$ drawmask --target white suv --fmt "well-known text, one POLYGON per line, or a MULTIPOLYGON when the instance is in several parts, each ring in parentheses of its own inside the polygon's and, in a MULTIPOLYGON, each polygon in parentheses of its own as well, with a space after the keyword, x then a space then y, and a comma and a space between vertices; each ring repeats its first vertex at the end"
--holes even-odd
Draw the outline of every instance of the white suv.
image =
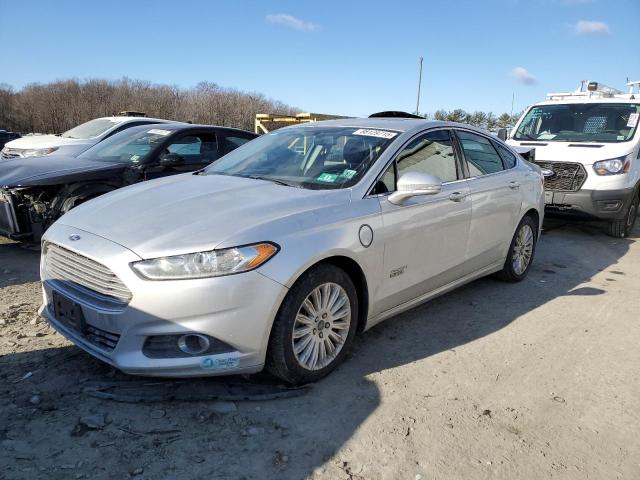
POLYGON ((142 117, 120 116, 98 118, 79 125, 59 135, 30 135, 6 143, 0 154, 0 159, 22 158, 43 156, 55 153, 70 156, 76 156, 89 148, 114 134, 131 127, 148 124, 169 123, 169 120, 142 117))
POLYGON ((577 91, 568 93, 549 93, 545 101, 533 105, 526 111, 513 129, 508 143, 515 147, 535 147, 535 162, 542 168, 545 175, 545 202, 547 211, 584 216, 608 221, 608 235, 621 238, 628 236, 635 222, 638 210, 638 194, 640 182, 640 135, 638 127, 640 112, 640 93, 633 90, 640 86, 640 82, 628 82, 629 92, 625 93, 598 83, 585 81, 577 91))

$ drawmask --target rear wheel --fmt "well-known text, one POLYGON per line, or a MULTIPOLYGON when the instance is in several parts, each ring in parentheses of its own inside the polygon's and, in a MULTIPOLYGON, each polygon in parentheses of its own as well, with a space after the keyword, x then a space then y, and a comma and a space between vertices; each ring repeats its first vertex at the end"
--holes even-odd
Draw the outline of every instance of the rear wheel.
POLYGON ((268 348, 266 369, 272 374, 289 383, 296 384, 315 381, 327 375, 343 360, 355 334, 358 315, 358 306, 356 290, 349 276, 341 269, 332 265, 319 265, 306 272, 296 283, 286 296, 274 322, 268 348))
POLYGON ((639 200, 639 194, 636 192, 626 211, 624 218, 609 222, 607 232, 610 236, 618 238, 625 238, 630 234, 635 224, 638 212, 639 200))
POLYGON ((513 282, 519 282, 525 278, 531 266, 535 252, 537 237, 538 226, 535 221, 531 216, 525 216, 521 221, 517 228, 509 248, 509 252, 502 270, 498 273, 498 277, 504 281, 513 282))

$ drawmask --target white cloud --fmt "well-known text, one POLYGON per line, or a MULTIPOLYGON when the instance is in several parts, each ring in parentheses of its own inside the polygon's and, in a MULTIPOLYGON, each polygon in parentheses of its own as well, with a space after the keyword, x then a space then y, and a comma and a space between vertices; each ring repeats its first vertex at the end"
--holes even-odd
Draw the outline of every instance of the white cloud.
POLYGON ((526 68, 518 66, 514 68, 510 74, 517 80, 525 84, 530 85, 536 83, 536 77, 529 72, 526 68))
POLYGON ((304 21, 291 15, 287 14, 279 13, 281 14, 270 14, 266 16, 266 20, 271 23, 276 24, 282 25, 297 30, 309 32, 317 31, 320 28, 319 25, 304 21))
POLYGON ((581 20, 576 23, 574 27, 577 34, 590 34, 609 35, 610 31, 608 24, 598 21, 591 21, 581 20))

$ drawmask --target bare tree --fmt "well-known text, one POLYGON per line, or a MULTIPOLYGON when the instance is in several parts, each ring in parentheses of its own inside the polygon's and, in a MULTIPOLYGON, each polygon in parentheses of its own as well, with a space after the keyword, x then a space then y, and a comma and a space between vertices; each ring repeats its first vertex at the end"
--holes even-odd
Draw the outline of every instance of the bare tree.
POLYGON ((113 115, 126 110, 141 111, 152 117, 209 124, 215 124, 252 130, 256 113, 273 113, 293 114, 299 110, 281 102, 268 99, 262 94, 245 92, 234 89, 221 87, 211 82, 203 82, 192 88, 184 89, 174 85, 154 84, 148 81, 125 78, 119 80, 89 79, 82 81, 75 79, 61 80, 44 84, 32 83, 16 92, 9 85, 0 84, 0 128, 26 132, 59 133, 94 118, 113 115))

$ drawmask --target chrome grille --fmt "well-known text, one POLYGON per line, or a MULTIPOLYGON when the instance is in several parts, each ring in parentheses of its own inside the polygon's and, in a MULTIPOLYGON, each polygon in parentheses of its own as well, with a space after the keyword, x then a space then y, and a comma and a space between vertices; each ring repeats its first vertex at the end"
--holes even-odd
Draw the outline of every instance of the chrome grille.
POLYGON ((21 156, 20 154, 20 150, 12 149, 5 148, 0 155, 2 159, 8 159, 17 158, 21 156))
POLYGON ((544 190, 573 192, 579 190, 586 180, 587 174, 583 166, 579 163, 557 162, 552 162, 536 161, 535 163, 542 168, 550 170, 554 172, 554 176, 545 177, 544 182, 544 190))
POLYGON ((44 262, 47 274, 51 280, 60 282, 64 285, 89 292, 101 300, 126 304, 132 299, 132 294, 119 278, 108 268, 101 264, 84 256, 71 251, 52 243, 47 243, 44 247, 44 262))

